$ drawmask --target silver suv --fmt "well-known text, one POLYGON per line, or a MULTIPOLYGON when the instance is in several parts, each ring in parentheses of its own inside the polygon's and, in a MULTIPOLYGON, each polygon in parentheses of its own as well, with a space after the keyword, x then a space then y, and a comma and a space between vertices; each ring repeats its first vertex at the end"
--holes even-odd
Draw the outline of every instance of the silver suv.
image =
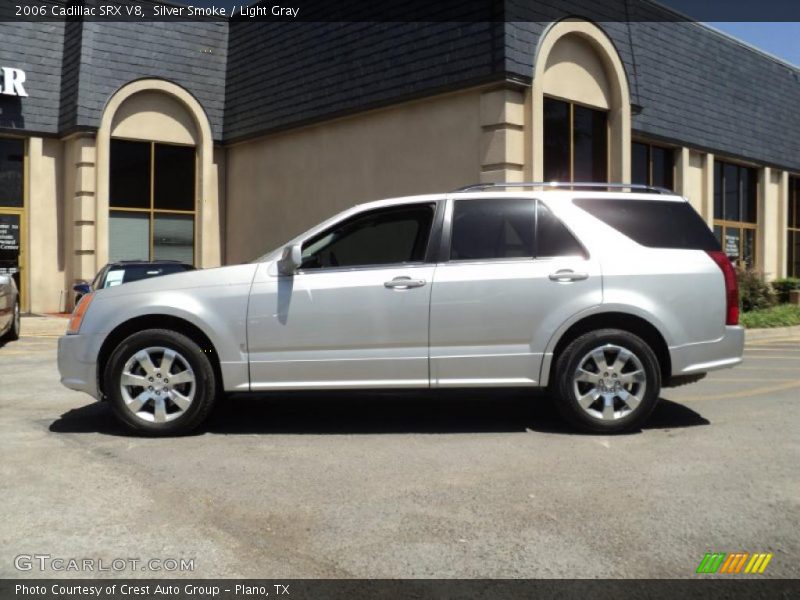
POLYGON ((63 385, 109 401, 119 419, 135 430, 147 434, 179 434, 197 428, 223 393, 305 389, 530 387, 549 389, 565 418, 582 430, 609 433, 641 427, 656 405, 662 386, 695 381, 708 371, 740 363, 745 335, 739 326, 736 273, 711 231, 686 200, 655 188, 607 184, 559 189, 494 184, 475 186, 450 194, 424 195, 367 203, 344 211, 252 263, 165 276, 92 292, 76 307, 66 335, 59 339, 58 361, 63 385))

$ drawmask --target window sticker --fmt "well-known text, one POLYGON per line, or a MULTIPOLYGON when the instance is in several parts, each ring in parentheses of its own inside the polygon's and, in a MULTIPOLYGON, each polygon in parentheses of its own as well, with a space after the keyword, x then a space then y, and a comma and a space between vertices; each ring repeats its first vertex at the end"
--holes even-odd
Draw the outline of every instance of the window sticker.
POLYGON ((112 287, 123 283, 124 270, 112 270, 107 273, 105 284, 104 288, 112 287))

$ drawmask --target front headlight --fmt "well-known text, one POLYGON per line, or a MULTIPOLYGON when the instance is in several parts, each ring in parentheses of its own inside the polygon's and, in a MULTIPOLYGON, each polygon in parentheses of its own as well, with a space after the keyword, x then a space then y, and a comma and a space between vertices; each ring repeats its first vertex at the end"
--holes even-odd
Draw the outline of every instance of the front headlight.
POLYGON ((79 332, 83 318, 89 307, 94 297, 94 292, 90 292, 82 297, 80 301, 74 310, 69 322, 66 333, 67 335, 80 333, 79 332))

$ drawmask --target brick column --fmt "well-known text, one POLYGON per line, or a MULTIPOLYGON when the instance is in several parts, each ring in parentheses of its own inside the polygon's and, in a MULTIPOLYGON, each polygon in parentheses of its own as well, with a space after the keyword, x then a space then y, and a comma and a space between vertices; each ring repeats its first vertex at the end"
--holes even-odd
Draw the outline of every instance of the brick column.
POLYGON ((489 91, 481 94, 480 121, 482 131, 480 148, 481 170, 480 178, 481 182, 523 181, 525 145, 524 138, 524 97, 521 91, 503 88, 489 91))

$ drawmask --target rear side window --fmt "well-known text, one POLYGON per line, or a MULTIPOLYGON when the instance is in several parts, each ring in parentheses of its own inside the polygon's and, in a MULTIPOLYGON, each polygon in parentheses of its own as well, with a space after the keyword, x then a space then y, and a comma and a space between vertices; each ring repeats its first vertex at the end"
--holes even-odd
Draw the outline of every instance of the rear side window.
POLYGON ((450 260, 475 260, 521 258, 533 258, 534 252, 535 205, 534 200, 516 199, 500 200, 494 199, 484 200, 458 200, 454 202, 450 260))
POLYGON ((587 257, 586 251, 564 224, 540 201, 537 208, 536 239, 536 251, 537 257, 551 257, 576 256, 587 257))
POLYGON ((648 247, 673 249, 710 250, 719 250, 719 245, 714 235, 702 219, 687 202, 655 200, 605 199, 580 198, 573 203, 639 244, 648 247))

